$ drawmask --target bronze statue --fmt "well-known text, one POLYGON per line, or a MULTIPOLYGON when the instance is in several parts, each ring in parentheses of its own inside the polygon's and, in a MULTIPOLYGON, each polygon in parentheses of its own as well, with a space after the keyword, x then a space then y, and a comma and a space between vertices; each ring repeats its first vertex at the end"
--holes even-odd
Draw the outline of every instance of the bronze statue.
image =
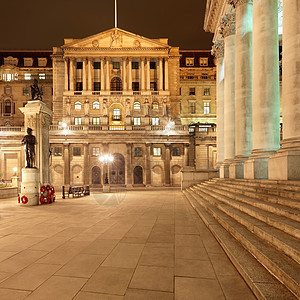
POLYGON ((22 140, 22 144, 24 144, 25 155, 26 157, 26 168, 34 168, 35 153, 35 149, 36 139, 34 135, 32 135, 32 129, 28 127, 27 130, 27 132, 28 134, 24 136, 22 140))
POLYGON ((32 100, 41 100, 42 102, 42 93, 39 88, 38 85, 38 80, 36 79, 34 79, 33 84, 31 86, 31 94, 32 100))

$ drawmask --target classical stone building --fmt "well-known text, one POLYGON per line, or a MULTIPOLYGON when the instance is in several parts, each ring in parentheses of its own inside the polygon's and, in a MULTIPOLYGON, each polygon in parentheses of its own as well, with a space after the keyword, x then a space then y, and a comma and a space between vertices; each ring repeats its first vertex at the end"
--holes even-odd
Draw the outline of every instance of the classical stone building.
MULTIPOLYGON (((109 165, 109 177, 111 183, 129 186, 141 186, 180 185, 180 171, 185 165, 202 169, 215 167, 215 129, 211 124, 189 128, 188 124, 199 122, 212 124, 215 117, 215 101, 214 88, 215 69, 211 55, 207 52, 180 52, 179 48, 168 46, 168 39, 150 39, 116 28, 112 29, 83 39, 66 39, 63 46, 53 48, 53 52, 47 52, 47 63, 42 70, 38 69, 41 54, 27 54, 33 61, 31 68, 23 69, 23 65, 15 65, 7 63, 8 58, 12 60, 25 54, 7 53, 1 52, 2 62, 2 79, 0 87, 10 87, 13 91, 12 98, 18 101, 16 107, 21 107, 30 96, 24 96, 31 83, 30 79, 37 78, 44 92, 44 101, 53 111, 53 118, 50 130, 52 183, 56 186, 81 185, 91 184, 96 187, 103 184, 106 171, 105 167, 99 160, 100 155, 109 153, 114 156, 114 162, 109 165), (195 89, 199 96, 189 95, 200 104, 195 116, 179 111, 188 103, 187 97, 180 97, 180 89, 185 92, 188 85, 185 80, 187 66, 180 67, 180 63, 186 55, 195 59, 196 64, 192 71, 200 77, 195 82, 195 89), (5 77, 10 67, 12 71, 8 74, 18 74, 18 78, 5 77), (209 104, 209 111, 203 112, 204 101, 209 104), (210 90, 204 96, 204 86, 210 90), (201 158, 197 159, 197 151, 201 152, 201 158), (200 66, 200 61, 203 57, 204 66, 200 66)), ((18 115, 7 111, 7 117, 2 114, 0 126, 0 145, 1 165, 5 178, 10 178, 14 165, 20 169, 24 164, 24 159, 20 144, 20 136, 24 133, 23 118, 18 110, 18 115)), ((3 102, 7 98, 4 91, 3 102)))

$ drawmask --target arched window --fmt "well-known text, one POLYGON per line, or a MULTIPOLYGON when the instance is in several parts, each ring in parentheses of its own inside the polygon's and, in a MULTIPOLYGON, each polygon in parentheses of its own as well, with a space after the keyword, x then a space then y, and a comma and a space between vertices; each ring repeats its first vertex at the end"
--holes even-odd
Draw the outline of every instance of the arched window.
POLYGON ((134 109, 136 110, 140 110, 141 106, 139 101, 135 101, 137 102, 134 102, 134 109))
POLYGON ((4 113, 7 114, 11 114, 12 112, 12 105, 10 100, 5 100, 4 105, 4 113))
POLYGON ((100 109, 100 105, 98 101, 94 101, 96 102, 93 102, 93 109, 100 109))
POLYGON ((81 102, 77 101, 76 103, 75 101, 75 109, 77 110, 81 110, 82 107, 81 102))
POLYGON ((152 109, 159 109, 159 105, 157 101, 154 101, 152 104, 152 109))
POLYGON ((112 77, 111 84, 111 91, 121 91, 123 90, 122 85, 122 80, 118 77, 114 77, 113 79, 112 77))

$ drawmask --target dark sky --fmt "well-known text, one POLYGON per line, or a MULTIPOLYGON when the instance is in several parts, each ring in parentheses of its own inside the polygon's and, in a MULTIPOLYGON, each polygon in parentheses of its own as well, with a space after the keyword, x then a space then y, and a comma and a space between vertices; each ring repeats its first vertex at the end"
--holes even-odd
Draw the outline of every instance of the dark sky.
MULTIPOLYGON (((43 50, 62 45, 64 38, 83 38, 114 27, 114 0, 54 0, 50 1, 44 0, 2 0, 0 24, 1 28, 0 49, 17 49, 21 50, 32 49, 43 50)), ((118 0, 118 27, 131 32, 150 38, 169 38, 170 46, 177 46, 181 49, 211 49, 212 35, 203 31, 203 26, 206 2, 205 0, 118 0)))

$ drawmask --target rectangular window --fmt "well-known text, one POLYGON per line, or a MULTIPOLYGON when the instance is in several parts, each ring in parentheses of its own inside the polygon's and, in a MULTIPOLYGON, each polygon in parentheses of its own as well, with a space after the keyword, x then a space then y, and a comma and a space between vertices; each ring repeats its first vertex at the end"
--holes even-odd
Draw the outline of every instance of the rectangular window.
POLYGON ((132 62, 132 69, 139 69, 139 62, 132 62))
POLYGON ((98 147, 93 147, 92 150, 92 156, 99 156, 100 154, 100 148, 98 147))
POLYGON ((194 102, 189 102, 189 113, 194 114, 196 113, 196 103, 194 102))
POLYGON ((208 87, 209 88, 204 88, 204 92, 203 95, 205 96, 209 96, 210 94, 210 88, 208 87))
POLYGON ((200 66, 208 66, 208 58, 200 58, 200 66))
POLYGON ((193 87, 194 88, 189 88, 189 95, 195 95, 195 88, 193 87))
POLYGON ((94 82, 94 91, 100 91, 101 89, 101 82, 94 82))
POLYGON ((150 69, 156 69, 156 62, 152 62, 151 60, 150 65, 150 69))
POLYGON ((208 102, 204 102, 204 114, 209 114, 210 112, 210 103, 208 102))
POLYGON ((79 147, 73 147, 73 156, 81 156, 81 148, 79 147))
POLYGON ((180 89, 179 87, 179 95, 181 95, 182 91, 181 87, 180 89))
POLYGON ((188 57, 190 58, 186 58, 186 66, 194 66, 194 58, 192 57, 188 57))
POLYGON ((94 117, 92 120, 92 124, 95 125, 100 125, 100 118, 98 117, 94 117))
POLYGON ((39 75, 39 79, 41 80, 45 80, 46 78, 46 74, 42 73, 40 74, 39 75))
POLYGON ((118 62, 113 62, 113 69, 120 69, 120 63, 118 62))
POLYGON ((172 156, 180 156, 181 155, 180 152, 180 148, 179 147, 176 147, 172 148, 172 156))
POLYGON ((47 58, 38 58, 38 66, 41 67, 46 67, 47 65, 47 58))
POLYGON ((94 64, 94 69, 101 69, 101 62, 94 62, 94 63, 93 66, 94 64))
POLYGON ((74 124, 77 125, 81 125, 82 123, 82 118, 78 117, 77 116, 74 120, 74 124))
POLYGON ((137 117, 135 118, 134 119, 134 125, 141 125, 141 118, 137 117))
POLYGON ((132 90, 135 91, 139 91, 139 82, 132 82, 132 90))
POLYGON ((83 83, 81 82, 76 82, 76 91, 82 91, 83 89, 83 83))
POLYGON ((76 69, 83 69, 83 62, 77 62, 76 67, 76 69))
POLYGON ((155 117, 153 118, 152 119, 152 125, 159 125, 159 118, 155 117))
POLYGON ((206 73, 202 73, 201 78, 202 79, 208 79, 208 74, 206 73))
POLYGON ((134 151, 134 156, 137 157, 142 157, 143 153, 142 148, 140 147, 136 147, 134 151))
POLYGON ((121 120, 120 109, 113 109, 113 120, 121 120))
POLYGON ((24 79, 27 80, 31 80, 31 74, 27 73, 24 74, 24 79))
POLYGON ((150 82, 150 90, 153 91, 157 91, 157 82, 150 82))
POLYGON ((62 156, 62 147, 54 147, 54 156, 62 156))
POLYGON ((153 156, 161 156, 161 148, 153 148, 153 156))

